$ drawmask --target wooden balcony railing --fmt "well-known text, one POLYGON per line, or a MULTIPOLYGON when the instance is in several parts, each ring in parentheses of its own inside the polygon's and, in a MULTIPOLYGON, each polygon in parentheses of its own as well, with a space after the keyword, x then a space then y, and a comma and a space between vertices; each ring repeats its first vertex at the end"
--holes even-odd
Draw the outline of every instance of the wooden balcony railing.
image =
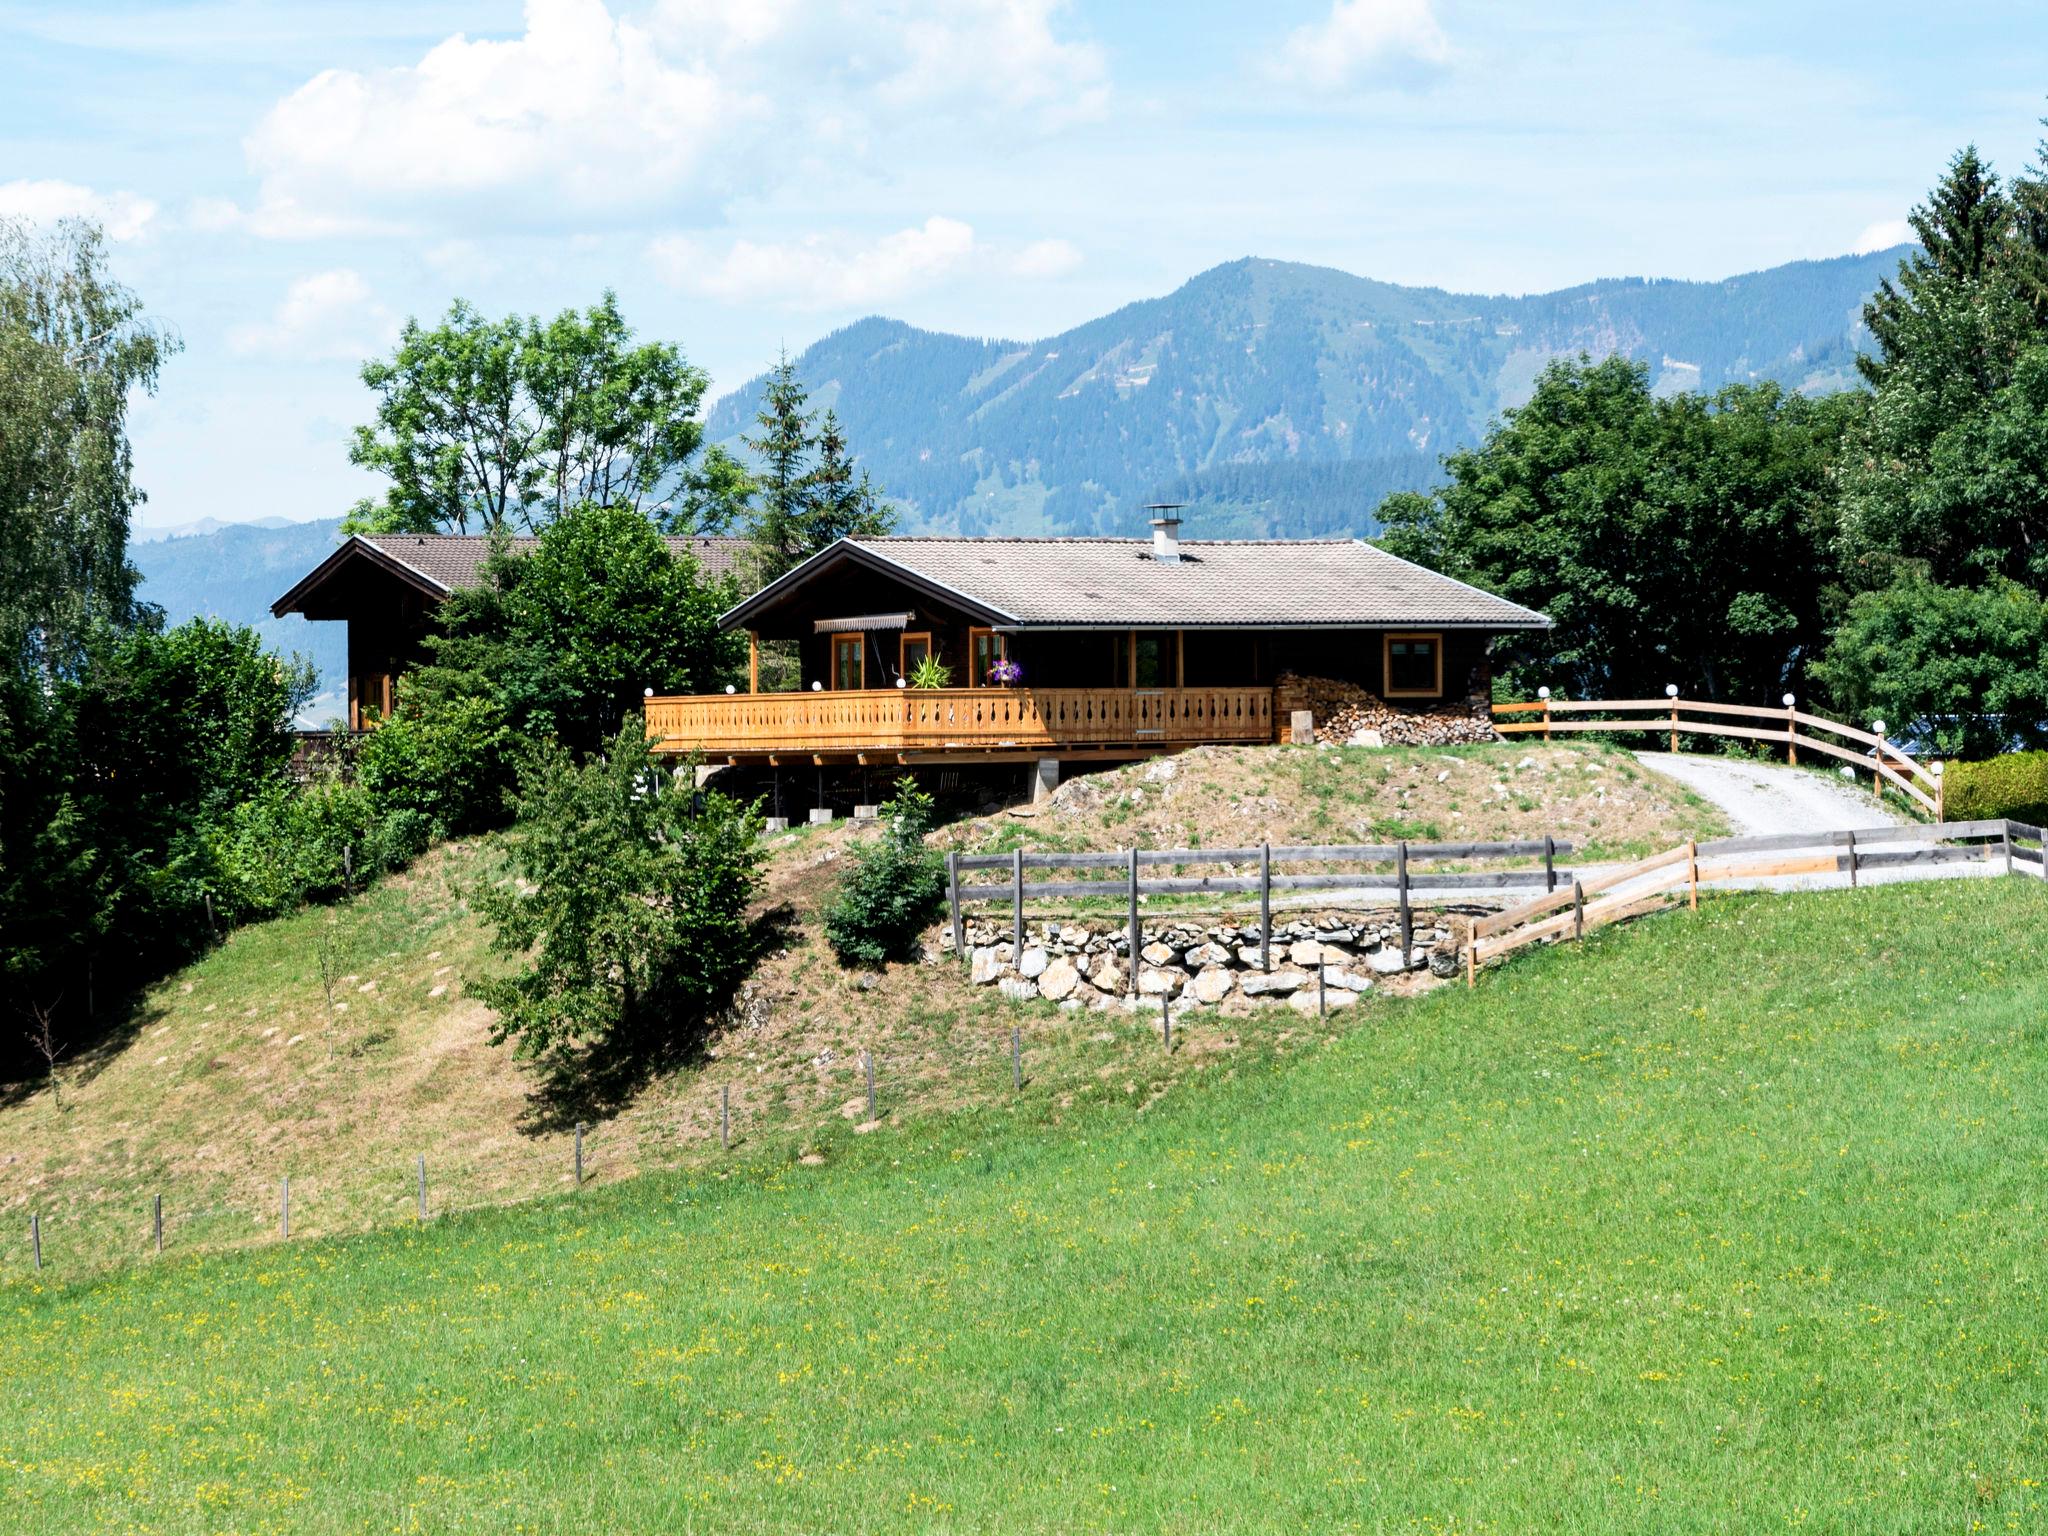
POLYGON ((1271 742, 1274 738, 1273 689, 1244 687, 1144 689, 1026 687, 930 690, 914 689, 655 697, 645 703, 647 726, 663 751, 722 755, 781 752, 964 751, 1066 747, 1177 745, 1234 742, 1271 742))

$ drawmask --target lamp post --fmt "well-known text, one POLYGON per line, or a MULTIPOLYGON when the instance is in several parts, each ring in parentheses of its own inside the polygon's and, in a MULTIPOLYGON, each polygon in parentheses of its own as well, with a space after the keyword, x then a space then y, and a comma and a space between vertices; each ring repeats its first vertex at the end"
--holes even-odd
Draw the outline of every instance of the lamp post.
POLYGON ((1676 684, 1668 684, 1665 691, 1667 697, 1671 702, 1670 751, 1675 755, 1678 751, 1678 701, 1679 690, 1676 684))
POLYGON ((1546 686, 1542 686, 1537 690, 1538 697, 1542 704, 1544 739, 1548 743, 1551 739, 1551 718, 1549 701, 1551 697, 1551 690, 1546 686))
POLYGON ((1873 796, 1881 805, 1886 728, 1886 722, 1881 719, 1871 721, 1871 731, 1879 739, 1873 751, 1875 765, 1873 775, 1873 796))
POLYGON ((1795 695, 1787 691, 1782 697, 1782 702, 1787 712, 1788 760, 1791 766, 1797 766, 1797 749, 1795 695))

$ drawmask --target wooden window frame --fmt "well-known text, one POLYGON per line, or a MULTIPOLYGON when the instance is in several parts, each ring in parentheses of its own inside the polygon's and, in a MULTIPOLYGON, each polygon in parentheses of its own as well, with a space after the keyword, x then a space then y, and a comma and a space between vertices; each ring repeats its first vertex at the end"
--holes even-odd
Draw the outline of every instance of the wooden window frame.
POLYGON ((990 686, 977 660, 977 638, 986 634, 991 639, 991 653, 995 662, 1007 660, 1007 636, 991 627, 983 626, 969 626, 967 633, 967 686, 972 687, 990 686))
POLYGON ((865 666, 867 645, 865 633, 833 634, 830 658, 831 691, 861 691, 865 689, 865 666), (859 663, 859 682, 854 690, 842 689, 840 682, 841 671, 840 656, 841 648, 850 644, 855 647, 859 663))
POLYGON ((931 631, 906 631, 899 633, 898 660, 898 673, 907 681, 910 675, 911 668, 907 661, 907 648, 911 641, 923 641, 927 656, 936 656, 937 652, 931 631))
POLYGON ((1390 699, 1401 698, 1442 698, 1443 691, 1444 646, 1442 632, 1409 631, 1405 632, 1388 632, 1383 635, 1382 658, 1382 697, 1390 699), (1391 673, 1393 645, 1398 641, 1428 641, 1432 644, 1434 661, 1434 686, 1428 690, 1394 689, 1391 673))

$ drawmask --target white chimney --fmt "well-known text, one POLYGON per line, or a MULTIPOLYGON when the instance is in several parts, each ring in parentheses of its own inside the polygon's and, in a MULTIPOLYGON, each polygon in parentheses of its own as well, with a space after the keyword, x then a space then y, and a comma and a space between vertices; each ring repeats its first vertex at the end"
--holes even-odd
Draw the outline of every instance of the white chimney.
POLYGON ((1153 560, 1159 563, 1176 563, 1180 562, 1179 540, 1180 518, 1169 511, 1164 515, 1153 518, 1150 523, 1153 533, 1153 560))

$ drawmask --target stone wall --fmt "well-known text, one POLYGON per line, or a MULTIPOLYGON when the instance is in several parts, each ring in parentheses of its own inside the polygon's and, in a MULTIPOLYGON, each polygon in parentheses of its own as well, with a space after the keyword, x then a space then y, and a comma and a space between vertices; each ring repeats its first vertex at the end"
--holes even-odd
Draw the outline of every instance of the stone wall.
MULTIPOLYGON (((1128 925, 1103 918, 1027 923, 1022 955, 1014 954, 1011 924, 982 917, 964 922, 970 983, 995 987, 1014 1000, 1041 997, 1072 1007, 1158 1006, 1162 996, 1178 1007, 1211 1006, 1230 1001, 1289 1003, 1315 1012, 1319 976, 1326 990, 1323 1008, 1347 1007, 1362 993, 1415 972, 1442 978, 1459 973, 1466 919, 1452 911, 1414 910, 1411 946, 1403 953, 1395 910, 1276 914, 1270 972, 1265 970, 1258 924, 1161 917, 1142 921, 1137 994, 1130 995, 1128 925)), ((936 957, 954 962, 950 928, 942 932, 936 957)))

